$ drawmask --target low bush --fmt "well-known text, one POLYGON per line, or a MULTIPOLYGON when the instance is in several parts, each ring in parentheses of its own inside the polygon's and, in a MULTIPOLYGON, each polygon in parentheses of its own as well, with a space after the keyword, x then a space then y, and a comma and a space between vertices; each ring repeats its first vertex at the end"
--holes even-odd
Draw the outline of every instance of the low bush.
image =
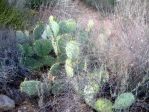
POLYGON ((8 4, 6 0, 1 0, 0 3, 0 26, 9 27, 13 28, 14 29, 21 29, 25 27, 27 23, 27 20, 25 20, 24 14, 20 11, 18 9, 14 8, 9 5, 8 4))
POLYGON ((49 5, 54 6, 57 2, 59 0, 26 0, 26 5, 28 8, 35 9, 40 9, 38 8, 42 5, 49 5))
POLYGON ((83 1, 89 5, 94 7, 98 10, 103 9, 101 10, 106 10, 110 11, 113 10, 116 0, 85 0, 83 1))

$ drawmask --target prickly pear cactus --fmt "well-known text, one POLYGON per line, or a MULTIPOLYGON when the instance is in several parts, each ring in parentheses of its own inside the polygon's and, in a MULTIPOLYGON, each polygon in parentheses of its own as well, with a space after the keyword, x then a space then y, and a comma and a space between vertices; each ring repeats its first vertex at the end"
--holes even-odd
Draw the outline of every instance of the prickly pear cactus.
POLYGON ((27 67, 27 68, 32 70, 39 69, 42 65, 39 61, 33 58, 27 57, 26 57, 22 59, 22 64, 27 67))
POLYGON ((48 83, 48 84, 40 82, 40 81, 31 80, 29 81, 25 81, 21 83, 20 88, 21 92, 23 92, 29 95, 30 96, 38 96, 38 94, 41 90, 42 88, 42 92, 46 93, 47 92, 51 91, 52 85, 51 87, 51 83, 48 83))
POLYGON ((130 107, 135 101, 135 98, 133 94, 128 92, 126 93, 120 94, 116 99, 113 107, 116 109, 126 109, 130 107))
POLYGON ((32 80, 30 81, 25 81, 21 83, 20 88, 21 92, 24 92, 30 96, 37 96, 38 95, 38 91, 41 84, 41 82, 39 81, 32 80))
POLYGON ((56 37, 55 38, 58 36, 60 28, 59 25, 53 16, 50 16, 49 18, 49 22, 46 26, 41 36, 44 40, 45 39, 56 37))
POLYGON ((99 92, 99 88, 100 88, 98 84, 96 83, 91 83, 90 85, 86 85, 84 89, 84 95, 88 95, 93 94, 94 95, 99 92))
POLYGON ((58 44, 58 40, 61 38, 59 36, 55 38, 50 39, 52 40, 52 44, 54 51, 57 56, 60 54, 60 50, 58 44))
POLYGON ((32 56, 34 54, 33 47, 31 46, 27 43, 28 44, 26 44, 21 45, 20 43, 21 50, 23 55, 26 56, 32 56))
POLYGON ((29 38, 28 31, 23 32, 21 31, 16 31, 16 38, 17 42, 22 43, 23 43, 29 40, 29 38))
POLYGON ((50 40, 46 39, 48 40, 44 40, 40 39, 41 40, 36 40, 34 44, 32 45, 28 44, 20 45, 22 49, 23 56, 22 63, 24 65, 30 69, 32 70, 37 69, 39 69, 44 66, 50 66, 54 64, 56 60, 51 56, 49 54, 52 49, 53 49, 50 40))
POLYGON ((80 52, 79 43, 75 41, 71 41, 67 43, 66 46, 66 54, 69 59, 73 60, 77 60, 80 54, 80 52))
POLYGON ((52 31, 54 37, 56 37, 58 34, 60 29, 59 24, 55 21, 53 16, 50 16, 49 19, 50 28, 52 31))
POLYGON ((62 21, 61 20, 59 24, 60 28, 60 33, 62 34, 74 32, 76 29, 77 24, 76 23, 74 20, 70 19, 68 20, 62 21))
POLYGON ((52 31, 50 27, 50 25, 46 25, 44 31, 41 36, 43 40, 44 39, 47 39, 52 37, 53 36, 52 31))
POLYGON ((99 112, 112 112, 112 102, 110 100, 104 99, 98 99, 95 103, 95 109, 99 112))
POLYGON ((44 31, 44 27, 43 23, 38 23, 34 29, 33 34, 33 35, 35 39, 35 40, 43 38, 42 37, 42 35, 44 31))
POLYGON ((48 73, 54 76, 55 75, 59 75, 60 73, 61 66, 60 63, 56 63, 52 65, 49 72, 51 73, 48 73))
POLYGON ((64 34, 66 35, 61 35, 51 39, 52 41, 52 45, 56 55, 58 56, 59 55, 64 54, 62 55, 66 54, 65 51, 66 44, 69 42, 72 37, 70 35, 64 34))
POLYGON ((67 59, 65 63, 65 64, 66 75, 69 77, 73 77, 74 75, 74 64, 71 59, 67 59))
POLYGON ((51 50, 53 49, 52 46, 51 41, 47 39, 41 40, 43 39, 39 40, 36 40, 34 44, 34 50, 37 55, 42 57, 43 56, 48 55, 51 50))
POLYGON ((57 41, 60 53, 62 54, 66 54, 65 47, 66 49, 66 45, 72 38, 72 36, 68 34, 64 34, 66 35, 61 35, 60 38, 57 39, 57 41))
POLYGON ((57 62, 61 63, 65 63, 65 61, 67 58, 66 54, 60 54, 62 55, 58 55, 57 58, 57 62))
POLYGON ((49 55, 41 57, 38 58, 40 59, 36 60, 40 62, 42 66, 40 67, 47 66, 51 66, 55 63, 56 59, 51 56, 47 56, 49 55))
POLYGON ((98 84, 96 83, 91 83, 90 85, 86 85, 84 89, 84 95, 83 95, 85 100, 88 105, 93 106, 93 105, 95 101, 95 100, 94 96, 99 92, 100 88, 98 84))

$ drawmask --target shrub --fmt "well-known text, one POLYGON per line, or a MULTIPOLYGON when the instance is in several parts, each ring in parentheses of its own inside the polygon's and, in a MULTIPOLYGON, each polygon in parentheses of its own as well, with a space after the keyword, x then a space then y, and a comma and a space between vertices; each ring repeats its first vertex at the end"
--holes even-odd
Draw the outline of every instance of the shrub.
POLYGON ((1 0, 0 3, 0 25, 6 27, 10 27, 16 29, 21 29, 25 27, 27 21, 24 19, 24 17, 23 13, 16 9, 10 6, 9 5, 6 0, 1 0))
POLYGON ((26 0, 26 7, 33 9, 40 9, 38 8, 42 5, 49 5, 54 6, 57 2, 59 0, 26 0))
POLYGON ((97 10, 101 9, 104 10, 102 9, 106 10, 110 10, 108 11, 113 10, 116 0, 84 0, 84 2, 91 6, 95 7, 97 10))

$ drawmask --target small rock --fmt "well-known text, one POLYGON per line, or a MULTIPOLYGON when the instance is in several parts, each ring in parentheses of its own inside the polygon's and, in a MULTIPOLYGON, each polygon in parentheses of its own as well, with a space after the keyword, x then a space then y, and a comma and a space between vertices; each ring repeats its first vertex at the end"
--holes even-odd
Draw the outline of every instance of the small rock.
POLYGON ((0 111, 5 111, 12 110, 15 106, 15 102, 7 96, 5 95, 0 95, 0 111))

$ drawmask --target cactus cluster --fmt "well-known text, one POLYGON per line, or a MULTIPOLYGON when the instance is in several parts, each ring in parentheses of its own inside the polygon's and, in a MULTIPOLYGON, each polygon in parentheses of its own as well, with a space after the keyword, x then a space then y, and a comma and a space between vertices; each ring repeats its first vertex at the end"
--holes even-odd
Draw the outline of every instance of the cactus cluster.
MULTIPOLYGON (((76 27, 76 23, 74 20, 62 21, 57 21, 53 16, 49 16, 49 23, 45 26, 41 23, 37 24, 32 34, 31 33, 30 35, 28 31, 21 32, 23 31, 18 31, 16 32, 17 40, 20 44, 18 46, 23 55, 22 63, 26 66, 32 70, 37 70, 42 67, 45 66, 50 66, 50 69, 48 74, 53 76, 59 74, 59 70, 61 69, 61 65, 64 65, 67 55, 69 51, 67 50, 66 52, 66 47, 70 49, 70 47, 74 45, 74 49, 71 49, 70 53, 71 57, 70 56, 71 61, 75 59, 76 61, 76 56, 74 56, 74 51, 75 53, 77 49, 79 53, 79 47, 76 45, 75 40, 73 43, 72 40, 73 38, 71 34, 75 31, 76 27), (53 50, 55 55, 53 57, 51 53, 52 52, 53 54, 53 50), (69 46, 70 43, 71 46, 69 46)), ((30 96, 36 96, 39 89, 40 90, 42 85, 44 84, 39 81, 33 81, 35 80, 31 81, 26 81, 22 82, 20 87, 21 91, 26 93, 30 96)), ((53 94, 57 94, 62 91, 64 87, 62 83, 57 83, 55 82, 50 88, 52 89, 50 90, 53 94)))
MULTIPOLYGON (((16 32, 17 40, 19 41, 20 45, 18 45, 23 54, 23 58, 24 57, 22 60, 23 64, 32 69, 38 69, 44 66, 50 66, 50 67, 55 63, 59 63, 59 65, 66 63, 65 64, 65 68, 67 76, 72 77, 73 77, 74 73, 79 69, 76 68, 80 67, 79 68, 84 66, 84 62, 80 60, 79 61, 80 51, 80 45, 79 41, 76 37, 72 36, 75 31, 76 31, 77 25, 75 21, 71 19, 62 21, 55 20, 57 19, 52 16, 49 17, 49 22, 45 25, 42 23, 38 23, 36 27, 34 29, 33 33, 31 34, 30 35, 28 31, 21 32, 23 31, 18 31, 16 32), (55 57, 52 57, 50 54, 53 50, 55 54, 55 57)), ((54 65, 50 70, 53 75, 55 74, 52 72, 57 70, 57 67, 54 65)), ((82 37, 81 34, 80 37, 82 37)), ((84 40, 85 39, 81 40, 84 41, 84 40)), ((83 36, 84 37, 87 35, 83 36)))
MULTIPOLYGON (((69 34, 75 31, 76 27, 76 23, 74 20, 60 21, 56 21, 56 19, 52 16, 49 17, 49 23, 45 26, 42 22, 38 23, 34 29, 32 34, 28 34, 30 33, 27 31, 21 32, 23 31, 16 31, 17 40, 20 44, 18 46, 22 52, 23 56, 22 63, 29 68, 35 70, 33 69, 38 69, 44 66, 52 66, 55 62, 58 63, 64 63, 66 58, 66 54, 65 50, 66 44, 67 43, 72 39, 72 36, 69 34), (50 51, 51 53, 53 50, 56 56, 54 57, 52 56, 53 54, 50 55, 50 51)), ((54 71, 53 69, 57 68, 53 66, 51 70, 54 71)))
POLYGON ((44 83, 44 82, 32 80, 28 80, 30 81, 25 81, 21 83, 20 87, 20 91, 27 94, 27 95, 31 97, 37 96, 41 93, 39 92, 43 92, 42 94, 46 93, 50 93, 55 95, 58 94, 59 94, 65 91, 65 86, 66 86, 64 82, 60 81, 58 81, 50 82, 52 81, 48 82, 44 83))
MULTIPOLYGON (((102 86, 109 81, 109 75, 107 71, 101 67, 101 69, 94 70, 89 72, 87 72, 87 67, 90 62, 86 58, 82 59, 81 60, 82 46, 82 42, 86 41, 87 36, 85 32, 81 32, 82 38, 80 39, 81 41, 73 36, 72 36, 76 29, 76 24, 74 20, 61 21, 57 21, 53 16, 50 16, 49 21, 49 23, 45 26, 41 23, 38 24, 31 35, 27 31, 21 32, 23 31, 18 31, 16 32, 17 40, 20 44, 18 46, 22 52, 23 56, 22 63, 28 67, 32 69, 38 69, 44 66, 48 66, 50 67, 49 72, 48 74, 54 76, 54 77, 59 75, 62 67, 64 65, 66 73, 66 76, 71 79, 72 77, 73 79, 76 74, 81 74, 82 70, 86 72, 86 74, 83 78, 83 79, 80 78, 78 82, 76 81, 75 87, 75 91, 83 97, 86 103, 96 110, 98 112, 111 112, 114 110, 121 110, 129 108, 135 101, 135 98, 133 94, 128 92, 120 94, 116 99, 114 103, 108 99, 104 98, 102 98, 96 99, 97 93, 101 91, 102 86), (52 56, 51 52, 54 52, 55 56, 52 56), (82 83, 80 85, 80 82, 84 82, 82 83)), ((21 91, 26 93, 30 96, 37 96, 40 89, 44 88, 45 91, 49 91, 53 94, 58 94, 64 91, 65 85, 63 82, 58 82, 54 81, 49 83, 48 86, 43 83, 39 81, 32 80, 30 81, 26 81, 22 82, 20 87, 21 91)), ((90 31, 92 26, 93 26, 93 22, 91 20, 87 30, 88 32, 90 31)))
POLYGON ((42 28, 39 28, 42 26, 38 26, 38 28, 37 26, 35 30, 34 28, 33 37, 30 36, 29 33, 20 31, 17 31, 16 34, 17 39, 20 44, 18 46, 22 52, 23 57, 22 59, 22 63, 26 66, 31 69, 38 69, 44 66, 50 66, 55 63, 55 58, 49 55, 49 53, 53 50, 51 41, 47 40, 49 39, 44 40, 39 36, 40 32, 37 33, 37 31, 42 28))
POLYGON ((77 25, 75 21, 71 19, 63 21, 59 21, 59 22, 52 16, 50 16, 49 19, 49 23, 47 24, 45 29, 42 35, 42 38, 46 39, 50 39, 55 53, 57 57, 57 61, 60 63, 65 63, 65 67, 66 73, 68 77, 73 77, 75 70, 74 70, 76 67, 78 63, 77 62, 78 56, 79 58, 80 50, 79 43, 74 39, 76 38, 72 36, 73 32, 75 32, 77 25))
MULTIPOLYGON (((76 90, 77 93, 82 93, 79 95, 82 95, 86 103, 97 111, 100 112, 113 112, 113 110, 121 110, 129 108, 135 101, 135 99, 134 95, 130 92, 123 93, 119 95, 116 99, 114 103, 111 103, 113 102, 108 99, 104 98, 95 99, 97 98, 95 97, 101 89, 100 89, 109 79, 109 74, 104 70, 100 70, 102 71, 97 71, 90 73, 88 73, 85 77, 89 80, 86 82, 90 82, 88 83, 84 83, 84 86, 82 85, 84 89, 83 88, 83 92, 80 88, 79 90, 79 85, 76 90)), ((80 83, 79 81, 78 83, 80 83)))
POLYGON ((108 99, 104 98, 95 99, 93 96, 93 94, 97 93, 96 92, 92 90, 94 89, 90 87, 90 88, 87 89, 86 87, 85 90, 86 88, 86 93, 89 93, 87 99, 85 96, 85 99, 86 103, 96 110, 98 112, 113 112, 115 110, 122 110, 127 109, 135 102, 135 98, 133 94, 129 92, 123 93, 119 95, 116 99, 114 103, 108 99))
POLYGON ((114 104, 109 100, 104 98, 105 99, 98 99, 95 103, 93 107, 93 108, 99 112, 113 112, 113 110, 122 110, 127 109, 135 102, 135 98, 133 94, 130 92, 125 92, 127 93, 123 93, 118 96, 115 101, 114 104))

